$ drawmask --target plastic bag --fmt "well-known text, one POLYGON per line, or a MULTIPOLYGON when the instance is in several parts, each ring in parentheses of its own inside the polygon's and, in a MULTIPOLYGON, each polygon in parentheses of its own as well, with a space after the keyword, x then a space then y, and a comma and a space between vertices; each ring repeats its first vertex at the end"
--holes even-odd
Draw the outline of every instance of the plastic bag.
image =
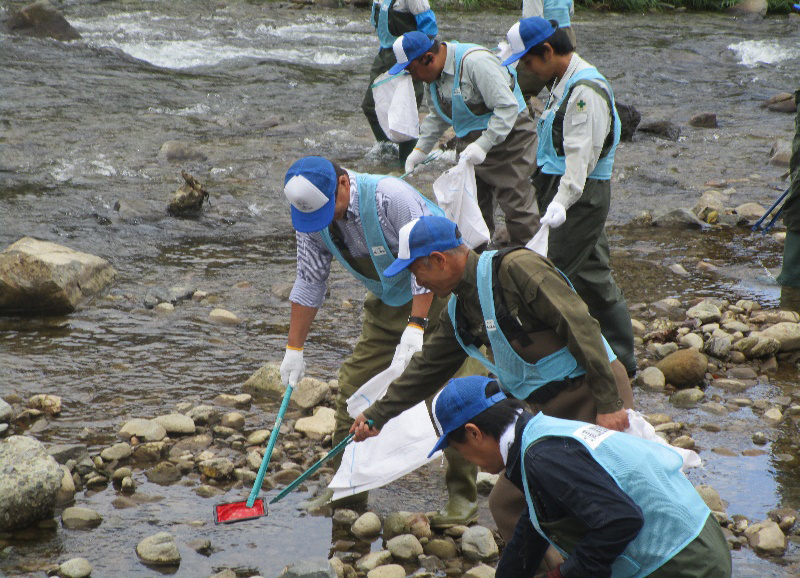
POLYGON ((490 233, 481 213, 478 203, 474 167, 471 163, 461 160, 458 164, 441 175, 433 184, 433 188, 437 203, 444 211, 447 218, 456 223, 467 246, 474 248, 490 241, 490 233))
POLYGON ((380 125, 387 137, 394 142, 403 142, 419 138, 419 116, 412 78, 407 74, 389 75, 388 72, 378 76, 372 86, 376 114, 380 125))
POLYGON ((669 447, 679 453, 683 459, 683 465, 681 471, 688 467, 698 467, 702 465, 701 459, 697 453, 691 450, 674 447, 656 433, 654 428, 638 411, 627 409, 629 421, 629 428, 624 432, 646 440, 652 441, 669 447))
MULTIPOLYGON (((341 465, 328 487, 334 491, 333 500, 386 485, 440 456, 441 451, 428 458, 428 454, 438 439, 425 402, 421 402, 388 422, 382 429, 380 435, 361 442, 349 444, 344 451, 341 465)), ((348 414, 355 417, 384 395, 392 381, 405 369, 405 359, 395 359, 390 367, 367 382, 347 401, 348 414)))
POLYGON ((526 244, 526 248, 531 250, 546 258, 548 251, 549 235, 550 225, 542 225, 532 239, 526 244))

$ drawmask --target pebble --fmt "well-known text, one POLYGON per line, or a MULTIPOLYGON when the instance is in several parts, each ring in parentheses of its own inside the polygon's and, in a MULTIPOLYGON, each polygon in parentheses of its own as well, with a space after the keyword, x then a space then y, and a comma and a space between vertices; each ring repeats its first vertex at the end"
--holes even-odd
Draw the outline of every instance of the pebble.
POLYGON ((467 571, 464 575, 464 578, 494 578, 496 574, 496 570, 492 567, 485 564, 481 563, 467 571))
POLYGON ((209 315, 209 320, 216 323, 227 324, 237 324, 241 323, 241 319, 233 313, 227 310, 219 308, 216 308, 211 311, 209 315))
POLYGON ((379 566, 371 570, 367 574, 367 578, 406 578, 406 572, 402 565, 394 564, 389 564, 387 565, 379 566))
POLYGON ((448 560, 454 558, 458 555, 458 550, 454 541, 447 538, 436 538, 425 544, 423 548, 425 553, 429 555, 434 556, 442 560, 448 560))
POLYGON ((377 552, 372 552, 358 559, 355 563, 356 570, 366 573, 379 566, 387 564, 392 561, 392 554, 387 550, 381 550, 377 552))
POLYGON ((636 377, 633 384, 641 387, 646 390, 651 391, 663 391, 666 384, 665 376, 658 368, 653 366, 654 367, 648 367, 641 371, 636 377))
POLYGON ((183 435, 190 434, 194 434, 196 427, 194 421, 189 417, 180 413, 173 413, 166 415, 157 417, 152 420, 162 426, 168 434, 179 434, 183 435))
POLYGON ((379 517, 373 512, 366 512, 355 521, 351 527, 351 532, 357 537, 361 539, 366 539, 374 537, 380 534, 382 526, 379 517))
POLYGON ((468 559, 482 561, 489 561, 498 557, 499 550, 492 533, 488 528, 478 525, 468 528, 462 537, 461 549, 464 556, 468 559))
POLYGON ((74 558, 62 563, 59 567, 59 573, 64 578, 85 578, 91 575, 92 567, 89 561, 84 558, 74 558))
POLYGON ((765 412, 763 418, 771 425, 775 425, 779 424, 783 417, 781 410, 773 407, 765 412))
POLYGON ((237 412, 231 412, 223 415, 220 422, 221 426, 233 429, 238 431, 243 429, 245 424, 245 418, 241 413, 237 412))
POLYGON ((413 534, 404 534, 393 538, 387 542, 386 546, 394 558, 402 562, 408 563, 416 560, 419 556, 423 554, 423 548, 418 539, 413 534))
POLYGON ((706 396, 699 388, 688 389, 679 391, 670 396, 670 402, 675 406, 681 408, 689 408, 694 406, 706 396))
POLYGON ((122 442, 113 445, 113 446, 106 448, 101 452, 100 457, 107 462, 117 461, 129 458, 132 454, 132 447, 127 442, 122 442))

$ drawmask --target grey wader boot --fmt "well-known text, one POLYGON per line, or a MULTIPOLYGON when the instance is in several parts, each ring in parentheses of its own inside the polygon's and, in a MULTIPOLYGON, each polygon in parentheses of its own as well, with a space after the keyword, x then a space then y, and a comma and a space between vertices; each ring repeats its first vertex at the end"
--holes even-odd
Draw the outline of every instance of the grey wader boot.
POLYGON ((478 520, 477 485, 476 481, 478 468, 463 458, 459 452, 452 448, 445 448, 444 453, 448 463, 445 478, 448 494, 448 500, 443 508, 429 517, 431 526, 437 528, 444 528, 459 525, 468 525, 478 520))
POLYGON ((630 315, 626 300, 622 298, 609 308, 601 310, 590 309, 590 313, 599 323, 603 334, 614 352, 631 377, 637 370, 637 364, 634 349, 634 339, 630 315))

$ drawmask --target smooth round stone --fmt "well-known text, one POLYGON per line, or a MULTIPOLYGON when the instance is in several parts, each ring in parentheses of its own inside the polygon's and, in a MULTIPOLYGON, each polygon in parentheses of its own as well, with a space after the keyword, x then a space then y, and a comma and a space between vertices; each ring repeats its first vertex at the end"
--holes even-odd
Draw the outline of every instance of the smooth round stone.
POLYGON ((62 563, 59 567, 59 573, 64 578, 85 578, 91 575, 92 567, 89 561, 84 558, 74 558, 62 563))
POLYGON ((371 570, 367 574, 367 578, 406 578, 406 572, 402 565, 394 564, 388 564, 390 565, 379 566, 371 570))
POLYGON ((381 522, 378 516, 373 512, 366 512, 355 521, 351 527, 351 532, 357 537, 362 539, 377 536, 381 531, 381 522))
POLYGON ((91 509, 80 507, 71 507, 65 509, 62 513, 62 523, 64 527, 71 529, 87 529, 96 527, 100 525, 102 521, 100 514, 91 509))
POLYGON ((156 565, 174 566, 179 564, 181 560, 181 556, 172 536, 166 532, 161 532, 146 538, 139 543, 136 548, 137 555, 146 563, 156 565))

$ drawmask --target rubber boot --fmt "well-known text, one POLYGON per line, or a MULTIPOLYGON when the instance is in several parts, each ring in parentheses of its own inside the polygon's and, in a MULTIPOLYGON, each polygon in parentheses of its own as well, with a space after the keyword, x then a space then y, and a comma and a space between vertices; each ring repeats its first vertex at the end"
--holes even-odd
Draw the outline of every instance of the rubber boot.
POLYGON ((399 154, 399 160, 402 166, 404 165, 407 158, 414 149, 417 143, 416 139, 399 143, 398 142, 399 154))
POLYGON ((477 467, 466 460, 454 448, 446 448, 444 453, 448 463, 445 478, 448 494, 448 500, 444 507, 435 514, 430 517, 431 528, 445 528, 457 525, 468 525, 478 520, 477 486, 477 467))
POLYGON ((622 298, 611 307, 603 310, 590 309, 590 314, 599 322, 602 333, 630 376, 634 375, 638 369, 634 349, 634 339, 631 319, 626 300, 622 298))

